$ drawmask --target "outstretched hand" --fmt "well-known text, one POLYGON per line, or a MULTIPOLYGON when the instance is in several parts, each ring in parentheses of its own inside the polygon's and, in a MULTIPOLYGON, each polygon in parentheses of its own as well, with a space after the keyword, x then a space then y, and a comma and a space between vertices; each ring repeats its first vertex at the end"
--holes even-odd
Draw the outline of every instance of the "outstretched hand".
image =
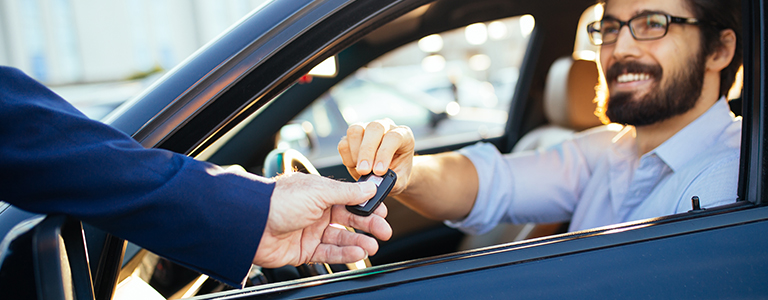
POLYGON ((254 259, 253 263, 263 267, 272 268, 287 265, 298 265, 310 262, 330 263, 334 264, 356 262, 378 252, 378 244, 376 240, 366 235, 356 233, 330 225, 337 224, 351 227, 370 233, 380 240, 388 240, 392 234, 392 229, 385 219, 387 212, 386 206, 382 205, 371 215, 367 217, 358 216, 348 212, 344 206, 362 203, 375 195, 376 187, 373 183, 344 183, 319 176, 300 173, 289 173, 279 177, 272 196, 267 224, 254 259))
POLYGON ((343 163, 347 168, 349 172, 355 179, 372 172, 377 175, 382 176, 386 173, 388 169, 392 169, 397 175, 397 181, 389 195, 394 196, 398 195, 407 187, 413 164, 415 141, 413 134, 410 128, 406 126, 398 126, 390 119, 384 119, 364 124, 352 124, 347 131, 347 135, 338 143, 338 149, 343 163))

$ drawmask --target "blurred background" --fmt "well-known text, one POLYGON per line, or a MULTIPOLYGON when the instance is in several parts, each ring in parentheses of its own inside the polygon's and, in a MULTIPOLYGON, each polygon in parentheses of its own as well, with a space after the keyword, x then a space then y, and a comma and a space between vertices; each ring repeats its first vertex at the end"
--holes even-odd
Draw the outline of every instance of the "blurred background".
POLYGON ((114 0, 110 1, 88 0, 0 0, 0 65, 18 68, 55 91, 92 118, 99 119, 117 106, 140 92, 166 71, 175 66, 243 17, 269 0, 114 0))
MULTIPOLYGON (((530 14, 475 24, 427 36, 393 50, 370 63, 336 85, 282 129, 280 145, 300 150, 318 165, 335 164, 339 159, 335 146, 349 124, 389 117, 399 124, 410 126, 424 147, 495 137, 503 132, 518 73, 535 21, 530 14)), ((139 94, 165 73, 270 0, 0 0, 0 64, 17 68, 49 87, 92 119, 101 119, 121 104, 139 94)), ((426 5, 415 12, 422 13, 429 7, 426 5)))

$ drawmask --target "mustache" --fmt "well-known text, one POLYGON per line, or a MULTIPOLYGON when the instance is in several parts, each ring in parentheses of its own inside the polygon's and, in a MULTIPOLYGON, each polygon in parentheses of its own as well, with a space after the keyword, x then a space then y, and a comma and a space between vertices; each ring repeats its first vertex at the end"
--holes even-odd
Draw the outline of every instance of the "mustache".
POLYGON ((634 61, 630 61, 628 62, 618 62, 614 64, 606 71, 605 75, 608 82, 615 81, 620 74, 631 73, 646 73, 650 75, 657 80, 660 78, 663 73, 661 66, 657 65, 652 65, 639 63, 634 61))

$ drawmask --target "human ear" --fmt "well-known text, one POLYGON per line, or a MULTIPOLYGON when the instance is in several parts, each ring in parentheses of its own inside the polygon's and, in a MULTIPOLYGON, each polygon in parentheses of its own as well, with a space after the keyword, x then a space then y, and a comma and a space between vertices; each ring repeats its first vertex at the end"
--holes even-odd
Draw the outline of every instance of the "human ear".
POLYGON ((736 46, 736 37, 735 32, 731 29, 726 29, 721 31, 720 38, 721 45, 708 57, 706 65, 707 69, 719 72, 730 64, 733 58, 736 46))

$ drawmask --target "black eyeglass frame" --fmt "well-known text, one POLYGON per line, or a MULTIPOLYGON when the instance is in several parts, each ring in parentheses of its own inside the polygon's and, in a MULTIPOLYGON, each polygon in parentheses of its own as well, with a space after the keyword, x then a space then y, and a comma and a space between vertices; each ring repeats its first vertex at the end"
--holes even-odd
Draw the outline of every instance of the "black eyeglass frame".
POLYGON ((607 20, 616 21, 619 23, 618 31, 620 31, 624 25, 628 26, 631 34, 634 39, 640 41, 654 40, 663 38, 668 33, 669 25, 675 23, 679 24, 700 25, 707 25, 718 26, 717 24, 708 22, 702 22, 695 18, 689 18, 673 16, 664 13, 657 12, 645 13, 636 16, 626 21, 622 21, 615 18, 610 17, 600 20, 592 22, 587 25, 587 30, 591 44, 598 46, 606 45, 615 43, 618 39, 618 33, 613 41, 607 42, 602 38, 603 35, 601 30, 595 29, 598 23, 602 29, 603 22, 607 20), (636 36, 635 29, 631 26, 631 22, 639 18, 646 18, 653 15, 661 15, 666 17, 666 23, 664 29, 664 33, 657 37, 648 37, 640 38, 636 36), (601 36, 600 43, 596 42, 593 35, 598 32, 601 36))

